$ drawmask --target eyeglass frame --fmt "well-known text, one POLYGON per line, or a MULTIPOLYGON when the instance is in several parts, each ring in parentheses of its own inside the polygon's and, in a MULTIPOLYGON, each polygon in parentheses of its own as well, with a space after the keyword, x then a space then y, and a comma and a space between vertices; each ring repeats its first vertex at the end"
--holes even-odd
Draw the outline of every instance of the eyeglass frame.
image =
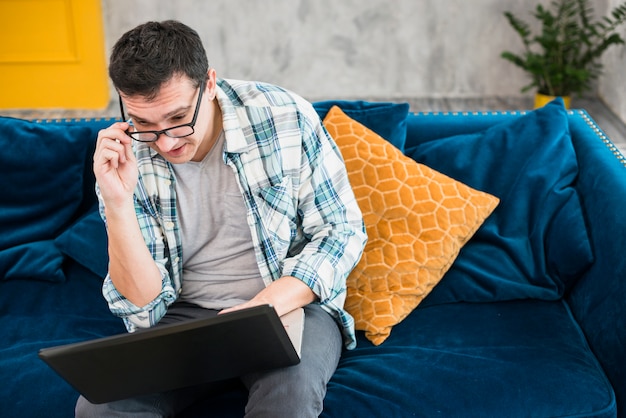
MULTIPOLYGON (((200 85, 198 97, 193 116, 191 122, 156 131, 133 131, 127 130, 126 134, 136 141, 148 143, 157 141, 163 133, 170 138, 182 138, 187 137, 195 133, 195 125, 199 111, 204 90, 206 89, 207 80, 205 78, 200 85), (191 128, 191 132, 188 134, 180 136, 172 135, 167 131, 182 128, 187 126, 191 128), (135 134, 139 135, 144 134, 153 134, 155 139, 149 140, 144 140, 134 137, 135 134)), ((118 93, 121 116, 122 116, 122 121, 127 121, 124 110, 123 102, 121 97, 118 93)), ((127 120, 132 124, 133 121, 127 120)))

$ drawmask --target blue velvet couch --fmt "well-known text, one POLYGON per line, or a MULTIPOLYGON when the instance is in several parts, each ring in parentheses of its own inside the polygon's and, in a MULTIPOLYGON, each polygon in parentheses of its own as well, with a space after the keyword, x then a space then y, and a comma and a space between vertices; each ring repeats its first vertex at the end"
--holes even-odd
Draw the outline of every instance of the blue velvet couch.
MULTIPOLYGON (((359 331, 357 349, 345 351, 328 389, 322 417, 626 417, 626 160, 584 110, 565 111, 557 102, 537 111, 433 113, 410 113, 406 104, 351 102, 319 102, 314 105, 322 117, 332 104, 338 104, 350 116, 379 133, 412 158, 473 187, 500 197, 500 204, 461 251, 454 264, 426 299, 393 329, 388 339, 377 347, 359 331)), ((110 124, 112 120, 27 121, 0 117, 0 189, 0 400, 3 417, 70 417, 78 393, 36 357, 40 348, 125 332, 121 322, 110 314, 99 290, 107 262, 105 230, 97 215, 91 166, 96 131, 110 124)), ((236 386, 188 409, 183 417, 207 416, 207 410, 220 417, 242 416, 246 393, 236 386)))

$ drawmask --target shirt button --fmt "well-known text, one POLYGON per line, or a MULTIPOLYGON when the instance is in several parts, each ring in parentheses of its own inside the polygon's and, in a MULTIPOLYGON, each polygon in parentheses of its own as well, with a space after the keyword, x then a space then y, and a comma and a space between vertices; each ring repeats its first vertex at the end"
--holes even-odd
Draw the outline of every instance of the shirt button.
POLYGON ((166 221, 164 225, 166 229, 173 229, 174 227, 174 223, 170 221, 167 222, 166 221))
POLYGON ((179 262, 180 258, 179 257, 175 257, 174 262, 175 263, 177 264, 179 262))

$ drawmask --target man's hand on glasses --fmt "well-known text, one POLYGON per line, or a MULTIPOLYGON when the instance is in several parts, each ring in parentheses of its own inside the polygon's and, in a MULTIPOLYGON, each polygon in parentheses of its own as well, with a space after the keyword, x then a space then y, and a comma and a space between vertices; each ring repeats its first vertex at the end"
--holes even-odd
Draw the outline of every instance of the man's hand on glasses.
POLYGON ((93 169, 100 192, 107 208, 116 208, 133 204, 133 195, 138 179, 138 172, 136 160, 132 148, 132 139, 125 133, 129 128, 129 122, 118 122, 99 132, 94 156, 93 169))

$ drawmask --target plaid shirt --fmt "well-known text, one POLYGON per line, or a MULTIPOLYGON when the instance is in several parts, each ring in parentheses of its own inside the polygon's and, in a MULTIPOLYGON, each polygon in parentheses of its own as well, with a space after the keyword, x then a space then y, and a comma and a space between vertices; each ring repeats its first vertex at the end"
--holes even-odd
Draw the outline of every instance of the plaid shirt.
MULTIPOLYGON (((333 316, 342 327, 345 343, 349 349, 355 346, 353 318, 343 309, 346 293, 346 277, 359 260, 366 240, 362 217, 349 183, 341 155, 310 104, 299 97, 278 87, 266 84, 228 80, 218 80, 217 97, 222 112, 225 137, 223 159, 234 171, 247 208, 247 223, 251 230, 259 270, 266 285, 283 276, 295 276, 308 285, 318 297, 320 305, 333 316)), ((162 289, 158 297, 144 307, 135 306, 117 291, 109 276, 104 280, 103 293, 112 312, 123 319, 129 332, 156 324, 179 295, 183 284, 182 269, 182 245, 177 216, 174 174, 169 163, 146 144, 135 142, 134 147, 139 170, 139 181, 134 195, 136 214, 143 237, 162 275, 162 289)), ((104 219, 102 200, 100 211, 104 219)))

